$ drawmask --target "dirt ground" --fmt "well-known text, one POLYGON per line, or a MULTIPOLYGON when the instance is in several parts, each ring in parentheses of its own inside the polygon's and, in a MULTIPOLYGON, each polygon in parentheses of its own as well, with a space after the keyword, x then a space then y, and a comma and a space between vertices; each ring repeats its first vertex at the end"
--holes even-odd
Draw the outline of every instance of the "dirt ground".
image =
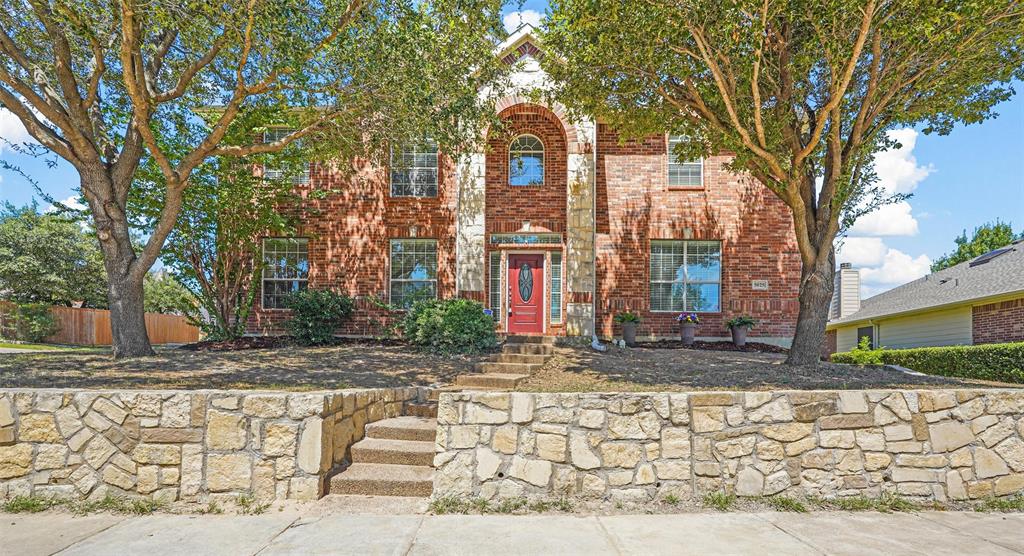
POLYGON ((406 345, 354 344, 315 348, 285 347, 231 351, 194 351, 177 348, 159 348, 155 357, 118 361, 103 352, 79 353, 0 354, 0 387, 159 388, 178 389, 229 388, 302 390, 444 384, 452 382, 455 376, 470 371, 477 358, 463 357, 439 357, 415 351, 406 345))
POLYGON ((932 376, 917 376, 887 368, 821 363, 817 369, 783 366, 785 354, 685 349, 619 348, 610 345, 606 353, 595 352, 588 347, 564 347, 558 349, 556 357, 516 389, 523 391, 675 391, 709 389, 765 390, 772 389, 854 389, 896 387, 928 388, 955 385, 990 386, 994 383, 961 380, 932 376))
MULTIPOLYGON (((395 342, 355 341, 341 345, 313 348, 283 346, 232 351, 198 351, 175 348, 160 348, 155 357, 116 362, 104 351, 0 354, 0 388, 25 387, 81 388, 252 389, 303 390, 451 384, 457 375, 472 372, 473 364, 483 357, 434 356, 395 342)), ((929 376, 914 376, 892 369, 822 363, 816 370, 783 366, 785 354, 674 348, 670 345, 622 349, 611 346, 603 354, 582 346, 557 347, 556 357, 517 388, 521 391, 674 391, 712 389, 764 390, 771 389, 851 389, 897 387, 989 386, 997 384, 929 376)))

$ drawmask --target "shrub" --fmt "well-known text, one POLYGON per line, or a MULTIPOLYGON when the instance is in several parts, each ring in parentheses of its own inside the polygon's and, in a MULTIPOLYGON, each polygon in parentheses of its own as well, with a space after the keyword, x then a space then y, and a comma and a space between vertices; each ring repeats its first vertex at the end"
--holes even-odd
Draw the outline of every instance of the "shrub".
POLYGON ((403 335, 406 340, 431 352, 441 354, 463 353, 468 354, 477 353, 494 348, 497 344, 493 319, 485 313, 481 304, 466 299, 453 299, 441 300, 432 299, 415 302, 407 313, 402 323, 403 335))
POLYGON ((729 329, 745 327, 749 329, 753 328, 756 324, 756 320, 752 317, 748 315, 740 315, 742 316, 737 316, 730 319, 725 323, 729 329))
POLYGON ((349 296, 329 290, 308 289, 291 294, 286 301, 286 307, 292 310, 292 318, 284 323, 289 335, 302 345, 320 345, 330 343, 333 339, 334 332, 343 321, 352 314, 354 302, 349 296))
POLYGON ((637 314, 629 311, 626 311, 616 314, 613 320, 617 323, 623 324, 628 323, 637 323, 641 322, 641 317, 637 314))
POLYGON ((953 377, 1019 383, 1024 383, 1024 342, 966 346, 954 346, 902 349, 890 349, 870 350, 866 353, 858 348, 850 352, 832 354, 832 361, 842 363, 865 364, 864 361, 874 364, 898 365, 921 373, 953 377))
POLYGON ((50 310, 50 305, 43 303, 16 304, 8 318, 8 326, 6 330, 0 330, 4 336, 8 336, 12 339, 19 341, 34 343, 42 342, 48 337, 59 331, 59 327, 50 310))

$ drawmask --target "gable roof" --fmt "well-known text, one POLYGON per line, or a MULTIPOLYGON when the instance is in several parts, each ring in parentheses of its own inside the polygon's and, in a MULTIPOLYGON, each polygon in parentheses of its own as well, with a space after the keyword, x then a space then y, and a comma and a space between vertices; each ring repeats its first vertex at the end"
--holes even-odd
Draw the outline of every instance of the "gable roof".
POLYGON ((1024 293, 1024 240, 1019 240, 1005 247, 1007 251, 982 263, 977 264, 985 255, 939 271, 862 301, 860 310, 846 317, 828 322, 830 327, 936 308, 956 305, 1016 293, 1024 293))
POLYGON ((540 42, 536 34, 536 30, 530 23, 522 23, 519 27, 506 38, 503 42, 499 44, 495 50, 496 54, 501 60, 510 65, 527 55, 539 58, 543 53, 539 47, 540 42))

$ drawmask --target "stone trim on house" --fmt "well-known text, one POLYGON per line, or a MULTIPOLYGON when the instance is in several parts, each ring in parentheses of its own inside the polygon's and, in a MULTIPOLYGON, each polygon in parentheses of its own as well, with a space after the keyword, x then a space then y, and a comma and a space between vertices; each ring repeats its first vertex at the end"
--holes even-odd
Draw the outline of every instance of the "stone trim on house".
POLYGON ((167 502, 178 500, 203 502, 220 497, 231 499, 243 494, 252 495, 262 503, 277 500, 315 500, 324 494, 326 475, 349 459, 349 446, 362 438, 365 424, 403 414, 404 405, 420 396, 418 387, 295 393, 248 391, 155 391, 44 389, 0 389, 0 500, 22 495, 99 499, 107 495, 141 497, 167 502))
POLYGON ((642 503, 672 495, 683 499, 723 491, 743 496, 791 495, 829 498, 892 493, 923 501, 973 500, 1024 493, 1024 390, 974 390, 914 390, 649 393, 442 393, 440 399, 434 496, 481 497, 487 499, 518 497, 591 497, 642 503))

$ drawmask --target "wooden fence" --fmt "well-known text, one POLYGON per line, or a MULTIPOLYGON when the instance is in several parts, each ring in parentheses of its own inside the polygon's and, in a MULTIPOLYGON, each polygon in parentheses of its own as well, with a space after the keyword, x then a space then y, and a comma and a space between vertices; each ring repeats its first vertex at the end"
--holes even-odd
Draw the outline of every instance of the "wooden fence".
MULTIPOLYGON (((107 346, 112 344, 111 318, 109 310, 55 306, 50 308, 60 330, 55 334, 47 338, 47 343, 74 345, 107 346)), ((199 341, 199 329, 189 324, 183 316, 149 313, 145 313, 145 320, 148 336, 152 344, 184 343, 199 341)), ((5 309, 13 309, 13 305, 4 303, 0 307, 0 320, 5 309)))

